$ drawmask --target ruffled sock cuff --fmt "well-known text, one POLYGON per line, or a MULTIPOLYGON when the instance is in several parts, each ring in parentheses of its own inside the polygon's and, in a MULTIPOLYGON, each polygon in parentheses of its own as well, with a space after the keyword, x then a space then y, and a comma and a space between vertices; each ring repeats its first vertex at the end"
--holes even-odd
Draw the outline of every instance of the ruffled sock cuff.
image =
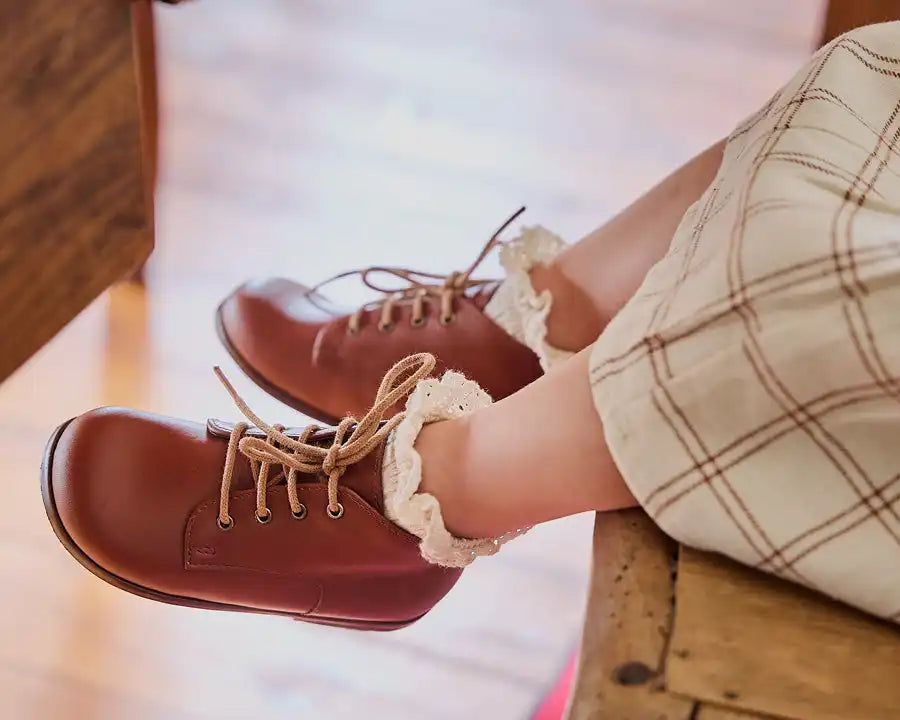
POLYGON ((512 336, 533 350, 536 354, 544 371, 574 354, 554 347, 547 342, 547 320, 552 304, 552 295, 548 289, 537 294, 531 282, 529 271, 537 265, 551 263, 567 244, 559 237, 542 227, 523 228, 521 235, 505 244, 500 251, 500 262, 506 273, 506 278, 497 289, 485 308, 485 313, 497 324, 512 336))
POLYGON ((528 530, 517 530, 498 538, 464 539, 453 536, 445 527, 438 498, 430 494, 418 492, 422 477, 422 459, 413 444, 425 423, 462 417, 492 403, 490 396, 475 383, 456 372, 448 371, 440 380, 432 379, 420 381, 407 401, 406 416, 388 439, 382 469, 385 515, 404 530, 420 538, 420 549, 423 557, 430 562, 449 567, 465 567, 477 557, 495 554, 504 543, 528 530))

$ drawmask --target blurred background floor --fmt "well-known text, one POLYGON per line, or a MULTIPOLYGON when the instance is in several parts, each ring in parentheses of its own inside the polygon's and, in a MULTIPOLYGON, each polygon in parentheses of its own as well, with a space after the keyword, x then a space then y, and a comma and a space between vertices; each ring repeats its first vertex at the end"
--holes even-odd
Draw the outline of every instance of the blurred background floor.
POLYGON ((589 559, 591 517, 580 517, 537 529, 493 559, 477 563, 443 604, 416 626, 390 635, 354 634, 271 618, 207 613, 158 605, 115 591, 84 571, 58 546, 44 516, 37 473, 44 442, 56 423, 99 404, 124 404, 195 419, 237 416, 209 369, 221 362, 262 417, 295 425, 303 420, 251 386, 226 359, 213 334, 212 311, 221 297, 248 276, 280 274, 313 282, 346 268, 380 263, 443 271, 466 266, 493 228, 519 204, 529 204, 526 223, 540 223, 575 241, 690 156, 720 137, 785 81, 815 43, 822 4, 819 0, 758 0, 749 4, 713 0, 513 0, 415 3, 401 0, 340 4, 319 0, 202 0, 180 8, 158 8, 163 136, 155 254, 149 267, 147 291, 123 285, 102 298, 0 389, 1 443, 7 505, 0 528, 0 717, 78 720, 284 717, 518 720, 526 717, 578 639, 589 559))

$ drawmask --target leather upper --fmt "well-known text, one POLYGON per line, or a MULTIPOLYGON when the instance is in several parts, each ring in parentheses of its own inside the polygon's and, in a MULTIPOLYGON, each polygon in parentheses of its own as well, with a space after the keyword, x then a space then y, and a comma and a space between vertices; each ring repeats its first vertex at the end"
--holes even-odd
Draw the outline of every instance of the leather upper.
MULTIPOLYGON (((297 493, 309 511, 302 521, 292 517, 283 478, 269 485, 267 500, 273 519, 264 525, 255 519, 255 485, 248 460, 238 453, 230 496, 231 529, 222 531, 216 523, 222 474, 231 425, 211 421, 208 426, 119 408, 107 408, 87 413, 73 421, 63 432, 49 462, 52 494, 59 519, 76 546, 98 566, 128 582, 167 595, 161 599, 175 603, 187 598, 234 606, 353 623, 412 621, 425 613, 457 582, 459 571, 431 565, 421 558, 417 540, 382 516, 381 462, 383 446, 347 470, 341 480, 339 499, 345 510, 341 519, 328 517, 326 484, 315 477, 301 475, 297 493)), ((324 430, 312 438, 328 446, 333 436, 324 430)))
POLYGON ((453 320, 448 326, 439 322, 439 309, 433 304, 426 304, 426 319, 421 325, 413 325, 411 302, 398 302, 393 309, 391 330, 380 329, 380 308, 365 309, 358 332, 349 332, 348 318, 354 309, 337 306, 319 293, 284 278, 249 282, 236 290, 220 307, 220 326, 231 349, 243 366, 251 368, 256 380, 299 409, 319 417, 359 416, 366 410, 386 370, 403 357, 418 352, 430 352, 438 358, 438 370, 455 369, 478 383, 495 399, 504 398, 542 375, 537 357, 484 314, 483 309, 495 285, 472 297, 455 297, 453 320))

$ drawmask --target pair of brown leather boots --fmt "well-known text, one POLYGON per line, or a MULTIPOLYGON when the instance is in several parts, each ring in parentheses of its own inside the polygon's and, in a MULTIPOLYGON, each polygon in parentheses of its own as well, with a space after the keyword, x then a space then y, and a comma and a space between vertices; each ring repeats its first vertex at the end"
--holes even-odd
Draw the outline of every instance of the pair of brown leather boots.
POLYGON ((147 598, 190 607, 282 614, 313 622, 355 628, 388 630, 408 625, 422 616, 453 587, 465 563, 427 556, 418 538, 393 521, 403 514, 386 506, 383 479, 391 440, 403 421, 406 398, 437 368, 458 370, 499 400, 537 378, 542 371, 537 355, 489 316, 485 308, 505 290, 501 281, 473 280, 471 273, 493 246, 503 245, 497 238, 509 221, 495 234, 470 269, 444 277, 381 267, 359 273, 370 287, 377 271, 404 280, 404 286, 355 311, 334 304, 320 292, 280 278, 248 283, 226 298, 215 316, 221 341, 240 367, 262 388, 292 407, 335 427, 291 429, 265 423, 246 406, 223 379, 247 421, 233 425, 210 419, 205 425, 115 407, 91 411, 60 426, 49 441, 42 468, 42 490, 48 517, 61 543, 86 569, 119 588, 147 598))

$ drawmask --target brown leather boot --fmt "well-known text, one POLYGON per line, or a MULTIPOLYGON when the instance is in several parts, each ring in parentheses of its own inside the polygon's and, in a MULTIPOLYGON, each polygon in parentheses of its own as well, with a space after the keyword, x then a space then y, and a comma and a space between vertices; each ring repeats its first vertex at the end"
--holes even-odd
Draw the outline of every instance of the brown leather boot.
MULTIPOLYGON (((398 360, 416 351, 435 354, 441 369, 455 369, 475 381, 496 400, 508 396, 539 377, 542 371, 535 343, 525 344, 528 333, 520 332, 518 318, 498 318, 491 307, 517 305, 540 314, 540 327, 549 309, 549 292, 538 297, 531 288, 522 262, 515 261, 523 296, 520 300, 510 297, 517 290, 498 281, 472 279, 472 273, 493 248, 510 244, 500 242, 499 235, 517 218, 524 208, 499 227, 469 269, 443 276, 396 268, 372 268, 340 274, 336 279, 358 274, 367 286, 385 294, 382 298, 355 310, 337 305, 320 292, 321 285, 312 289, 287 279, 271 279, 244 284, 221 304, 217 313, 218 334, 229 353, 252 380, 276 398, 318 420, 333 423, 346 414, 357 415, 364 411, 384 372, 398 360), (390 275, 404 283, 401 289, 389 290, 373 282, 373 275, 390 275)), ((561 248, 562 240, 540 228, 534 228, 532 239, 541 241, 544 261, 561 248)))
POLYGON ((231 426, 212 419, 204 425, 117 408, 95 410, 66 423, 55 432, 48 445, 42 469, 42 487, 45 506, 55 533, 69 552, 92 573, 119 588, 147 598, 189 607, 289 615, 310 622, 362 629, 389 630, 408 625, 427 613, 454 585, 462 570, 427 563, 420 553, 419 540, 385 518, 381 468, 386 438, 403 419, 402 413, 383 423, 382 417, 434 368, 434 358, 421 354, 398 363, 383 379, 373 407, 359 422, 346 418, 337 428, 293 430, 268 425, 258 418, 221 377, 248 421, 231 426))

